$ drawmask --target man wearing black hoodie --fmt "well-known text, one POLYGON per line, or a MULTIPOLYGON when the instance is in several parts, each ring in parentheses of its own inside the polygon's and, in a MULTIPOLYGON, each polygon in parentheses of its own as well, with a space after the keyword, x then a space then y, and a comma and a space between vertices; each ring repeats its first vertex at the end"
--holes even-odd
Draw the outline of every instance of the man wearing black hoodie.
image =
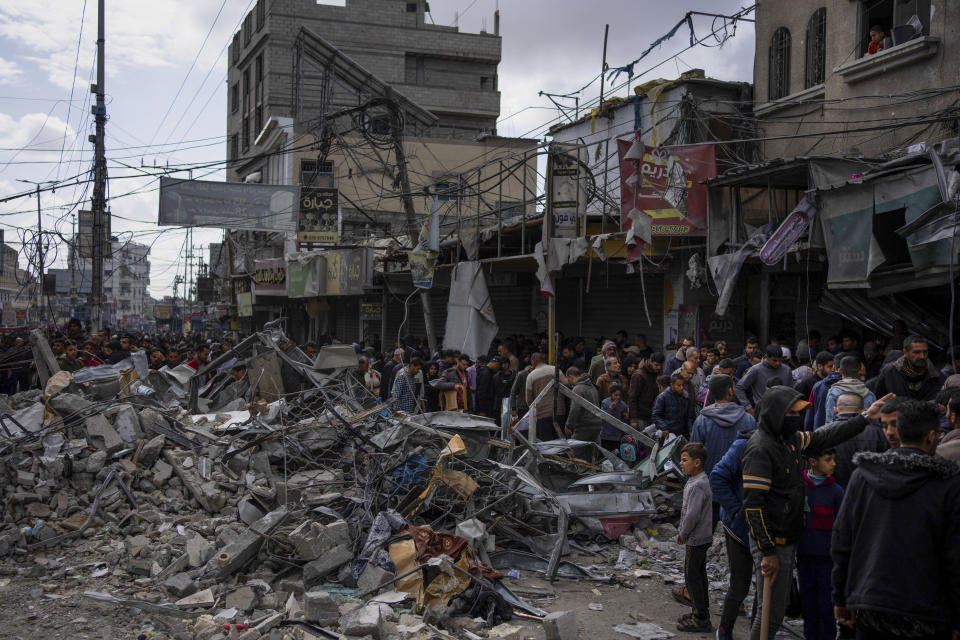
POLYGON ((770 630, 774 635, 782 622, 790 592, 791 574, 795 559, 797 543, 803 530, 805 493, 803 484, 804 452, 808 448, 822 450, 830 449, 862 432, 870 420, 877 419, 884 402, 894 396, 886 396, 871 405, 867 411, 849 420, 811 433, 803 431, 800 412, 810 405, 791 387, 777 385, 768 389, 757 406, 757 430, 747 443, 743 456, 744 511, 750 530, 750 545, 757 573, 758 595, 763 593, 764 576, 772 581, 771 602, 760 602, 751 633, 751 640, 759 640, 763 607, 770 606, 770 630))
POLYGON ((833 595, 837 622, 856 627, 857 638, 877 639, 910 638, 951 639, 960 637, 960 517, 960 466, 935 454, 940 413, 933 404, 907 399, 898 406, 898 429, 902 446, 881 453, 865 452, 854 457, 858 467, 853 473, 835 523, 831 542, 833 595))

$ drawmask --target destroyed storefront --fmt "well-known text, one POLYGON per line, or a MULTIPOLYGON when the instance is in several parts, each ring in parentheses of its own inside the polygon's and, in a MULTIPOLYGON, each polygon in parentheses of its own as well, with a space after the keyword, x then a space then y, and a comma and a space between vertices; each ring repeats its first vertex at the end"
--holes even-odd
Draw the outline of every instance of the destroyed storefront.
POLYGON ((707 259, 719 306, 728 306, 725 315, 765 341, 782 336, 793 342, 814 328, 829 336, 847 325, 886 339, 894 334, 893 321, 902 319, 910 330, 927 338, 936 349, 945 347, 949 332, 936 299, 945 299, 951 261, 950 228, 953 213, 950 205, 959 179, 953 170, 955 151, 951 141, 889 161, 812 157, 779 160, 734 170, 709 181, 710 207, 707 259), (742 312, 735 307, 738 301, 746 302, 742 312))
MULTIPOLYGON (((427 624, 422 616, 433 610, 432 623, 447 628, 458 615, 477 621, 498 638, 497 625, 513 620, 548 620, 546 611, 520 597, 506 584, 505 574, 539 574, 552 579, 610 582, 611 574, 563 559, 582 552, 599 558, 610 541, 630 539, 632 558, 620 570, 634 572, 637 548, 660 554, 672 545, 650 537, 657 526, 669 533, 678 514, 681 475, 677 467, 682 439, 658 442, 613 419, 561 386, 560 393, 634 437, 632 463, 588 443, 561 439, 537 443, 488 419, 455 412, 410 416, 392 411, 356 381, 354 351, 347 345, 324 347, 313 363, 278 328, 265 328, 198 371, 187 368, 149 370, 141 352, 115 365, 87 368, 75 374, 52 371, 50 350, 39 331, 31 341, 44 389, 3 397, 0 441, 4 518, 0 525, 0 554, 21 558, 47 553, 84 553, 91 572, 83 597, 104 607, 137 608, 157 624, 205 638, 204 629, 245 625, 243 638, 257 638, 274 627, 293 626, 328 637, 330 632, 385 638, 396 607, 411 613, 416 624, 427 624), (232 377, 236 362, 247 366, 245 378, 232 377)), ((549 385, 532 404, 551 401, 549 385)))

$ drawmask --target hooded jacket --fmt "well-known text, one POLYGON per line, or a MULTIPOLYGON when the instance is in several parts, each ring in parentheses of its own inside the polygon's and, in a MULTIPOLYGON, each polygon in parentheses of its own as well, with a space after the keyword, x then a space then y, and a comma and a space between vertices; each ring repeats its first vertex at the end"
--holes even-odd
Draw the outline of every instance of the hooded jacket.
MULTIPOLYGON (((576 402, 572 402, 567 420, 566 426, 572 433, 575 439, 593 442, 598 440, 603 423, 601 419, 585 409, 576 402)), ((595 406, 599 407, 599 400, 598 389, 589 376, 585 374, 581 376, 573 387, 573 392, 595 406)))
POLYGON ((746 446, 743 457, 744 510, 751 534, 764 556, 774 555, 776 545, 791 544, 797 542, 803 529, 803 513, 804 495, 803 471, 806 466, 804 452, 809 448, 819 450, 832 448, 860 433, 869 422, 862 415, 813 432, 801 431, 784 434, 783 425, 785 414, 795 402, 802 399, 794 389, 784 386, 775 386, 768 389, 757 409, 757 429, 746 446))
POLYGON ((677 435, 689 436, 693 418, 692 406, 687 396, 676 393, 669 387, 657 396, 652 414, 653 420, 658 429, 665 430, 677 435))
POLYGON ((646 423, 650 423, 652 416, 652 410, 658 394, 658 389, 656 381, 657 374, 648 363, 635 372, 631 379, 628 394, 628 400, 629 414, 632 419, 642 420, 646 423))
POLYGON ((960 429, 953 429, 945 435, 940 442, 936 451, 937 455, 941 456, 956 463, 960 464, 960 429))
POLYGON ((765 395, 767 388, 767 383, 770 378, 777 377, 782 385, 790 386, 793 384, 790 367, 782 363, 776 368, 770 366, 765 360, 750 368, 741 378, 735 390, 737 401, 747 409, 753 409, 765 395))
POLYGON ((960 630, 960 517, 960 468, 955 463, 912 447, 902 447, 881 453, 860 453, 854 458, 857 465, 834 526, 831 549, 834 566, 832 577, 834 602, 837 606, 872 610, 937 623, 948 624, 960 630))
POLYGON ((707 450, 707 456, 704 468, 708 475, 737 438, 739 432, 755 430, 756 426, 755 419, 745 411, 743 407, 733 402, 722 403, 709 405, 703 409, 695 421, 691 433, 691 442, 698 442, 704 444, 707 450))
POLYGON ((943 383, 943 378, 934 365, 928 359, 925 374, 920 380, 909 381, 903 369, 906 356, 902 356, 894 362, 883 367, 877 379, 875 390, 878 397, 882 397, 889 393, 893 393, 900 397, 905 397, 925 401, 934 400, 943 383))
POLYGON ((723 456, 710 473, 710 483, 714 501, 720 504, 720 515, 721 521, 726 530, 745 547, 749 547, 748 536, 748 529, 744 514, 743 507, 742 456, 748 440, 753 434, 754 430, 738 432, 737 437, 723 456))
POLYGON ((834 384, 841 380, 842 376, 840 372, 835 371, 823 379, 815 383, 808 399, 812 406, 807 409, 804 424, 804 429, 808 431, 812 431, 822 426, 827 422, 825 409, 827 393, 834 384))
POLYGON ((865 383, 856 378, 844 378, 833 384, 827 392, 824 411, 825 422, 834 420, 834 410, 839 396, 845 393, 854 394, 860 396, 863 400, 863 407, 868 408, 872 403, 876 401, 876 397, 873 392, 868 389, 865 383))

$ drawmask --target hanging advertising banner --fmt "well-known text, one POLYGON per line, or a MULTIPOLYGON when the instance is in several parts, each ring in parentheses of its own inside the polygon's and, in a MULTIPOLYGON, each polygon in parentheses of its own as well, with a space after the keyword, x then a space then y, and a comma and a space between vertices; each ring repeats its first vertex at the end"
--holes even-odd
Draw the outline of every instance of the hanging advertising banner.
POLYGON ((339 240, 339 213, 338 190, 334 188, 301 187, 298 229, 298 240, 303 243, 337 244, 339 240))
POLYGON ((630 211, 635 208, 651 216, 651 236, 702 236, 706 234, 707 220, 707 188, 703 181, 716 176, 714 147, 710 145, 698 145, 667 149, 645 146, 643 159, 639 161, 624 158, 632 145, 631 140, 618 140, 621 182, 621 230, 629 232, 631 224, 630 211))
POLYGON ((578 237, 580 217, 585 213, 587 196, 584 181, 584 162, 581 156, 586 150, 576 145, 555 143, 550 146, 551 151, 548 158, 548 169, 550 173, 552 237, 578 237))
POLYGON ((431 211, 420 232, 417 245, 408 257, 411 274, 414 286, 418 288, 427 289, 432 288, 436 261, 439 254, 439 227, 438 198, 435 194, 431 211))
POLYGON ((299 298, 316 297, 325 294, 326 270, 326 258, 320 255, 304 258, 298 256, 302 254, 297 254, 299 259, 292 259, 287 262, 286 284, 287 288, 287 298, 299 298))
POLYGON ((325 295, 329 296, 344 295, 361 295, 372 285, 373 263, 373 250, 369 248, 358 248, 354 249, 325 252, 326 262, 325 295))
POLYGON ((254 291, 257 296, 282 296, 286 295, 286 262, 282 259, 273 259, 269 260, 256 261, 253 279, 254 283, 254 291))
POLYGON ((297 231, 300 190, 298 186, 188 180, 160 177, 160 188, 158 225, 275 231, 297 231))
POLYGON ((252 317, 253 313, 252 292, 238 293, 236 297, 237 298, 238 316, 241 317, 252 317))

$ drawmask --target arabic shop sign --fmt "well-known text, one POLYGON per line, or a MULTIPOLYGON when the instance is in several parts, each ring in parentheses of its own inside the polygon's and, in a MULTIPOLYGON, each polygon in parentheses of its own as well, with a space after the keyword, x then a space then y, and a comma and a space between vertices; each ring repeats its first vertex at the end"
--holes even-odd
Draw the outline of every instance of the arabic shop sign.
POLYGON ((286 262, 282 259, 274 259, 270 260, 256 261, 253 279, 254 283, 254 291, 258 296, 263 295, 278 295, 282 296, 286 294, 286 262))
POLYGON ((338 231, 339 221, 338 189, 333 188, 318 188, 301 187, 298 229, 298 240, 303 243, 316 243, 337 244, 339 237, 338 231))

